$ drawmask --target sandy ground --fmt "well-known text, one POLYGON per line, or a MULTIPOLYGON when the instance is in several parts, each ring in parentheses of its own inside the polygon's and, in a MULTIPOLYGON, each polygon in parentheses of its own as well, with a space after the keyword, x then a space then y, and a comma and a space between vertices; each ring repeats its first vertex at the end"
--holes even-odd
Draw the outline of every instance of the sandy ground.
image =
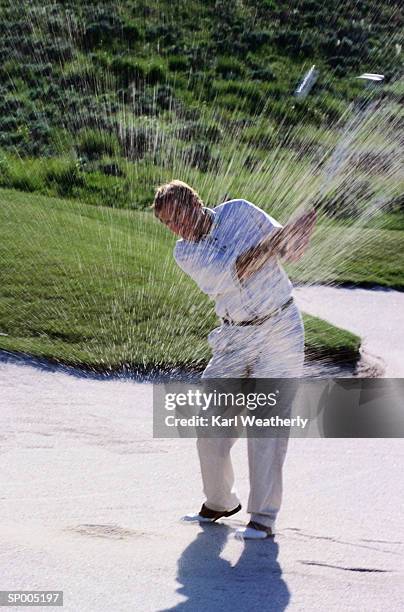
POLYGON ((381 359, 384 363, 386 377, 404 377, 404 292, 386 289, 371 289, 331 287, 319 285, 315 286, 296 288, 295 293, 298 305, 307 313, 317 316, 354 333, 361 337, 363 341, 362 347, 364 351, 381 359))
MULTIPOLYGON (((0 450, 2 469, 0 493, 0 539, 1 589, 51 589, 64 590, 64 609, 72 612, 103 611, 164 611, 268 610, 375 611, 402 609, 404 552, 402 506, 404 442, 397 439, 291 439, 285 467, 285 495, 274 541, 253 542, 244 545, 233 538, 233 530, 247 519, 245 514, 205 527, 179 523, 181 514, 199 509, 202 497, 194 440, 152 440, 152 384, 131 381, 99 380, 13 362, 3 357, 0 361, 0 450)), ((240 497, 245 503, 249 492, 245 440, 240 440, 233 451, 240 497)))

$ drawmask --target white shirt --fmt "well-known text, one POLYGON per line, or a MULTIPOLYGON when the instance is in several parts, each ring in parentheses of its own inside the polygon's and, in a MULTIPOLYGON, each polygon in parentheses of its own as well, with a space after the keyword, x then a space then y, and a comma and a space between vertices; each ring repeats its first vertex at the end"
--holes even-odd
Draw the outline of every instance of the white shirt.
POLYGON ((214 216, 210 232, 198 241, 177 240, 174 250, 174 256, 177 263, 197 284, 201 290, 216 301, 216 312, 219 317, 229 317, 236 321, 248 320, 258 316, 264 316, 274 309, 282 305, 290 298, 293 286, 278 260, 276 256, 270 257, 259 271, 242 281, 238 279, 235 265, 237 257, 251 247, 256 246, 276 228, 282 228, 280 224, 269 215, 251 203, 245 200, 230 200, 211 210, 214 216))

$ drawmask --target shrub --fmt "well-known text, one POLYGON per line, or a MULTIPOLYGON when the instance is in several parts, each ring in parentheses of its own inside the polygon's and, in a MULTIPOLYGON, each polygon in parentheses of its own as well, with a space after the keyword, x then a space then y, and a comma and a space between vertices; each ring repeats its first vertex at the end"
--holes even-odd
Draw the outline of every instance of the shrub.
POLYGON ((72 134, 67 130, 63 128, 58 128, 54 127, 50 129, 49 140, 51 144, 54 151, 59 154, 65 154, 74 150, 74 140, 72 134))
POLYGON ((244 129, 241 138, 243 142, 246 142, 256 147, 268 150, 272 149, 276 144, 274 144, 274 129, 270 126, 263 127, 262 125, 254 126, 254 125, 244 129))
POLYGON ((354 218, 361 214, 361 210, 366 200, 371 200, 374 195, 374 191, 370 181, 359 179, 352 181, 352 178, 342 180, 336 192, 327 194, 316 202, 316 206, 322 209, 327 216, 337 219, 341 219, 354 218))
POLYGON ((245 68, 243 64, 238 60, 234 58, 224 57, 218 59, 216 66, 216 71, 222 78, 229 79, 233 79, 236 77, 243 76, 245 72, 245 68))
POLYGON ((264 98, 263 89, 256 83, 249 81, 240 82, 234 81, 223 82, 217 81, 213 83, 212 92, 217 92, 218 99, 219 103, 224 105, 231 110, 242 109, 252 113, 256 113, 264 103, 265 99, 264 98))
POLYGON ((168 110, 172 106, 174 98, 172 86, 171 88, 169 85, 163 85, 157 87, 155 91, 155 96, 156 102, 159 108, 163 110, 168 110))
POLYGON ((54 161, 47 166, 44 172, 44 176, 45 184, 49 187, 56 190, 57 194, 63 197, 70 197, 73 193, 75 187, 83 187, 85 183, 84 177, 81 171, 78 163, 72 160, 67 162, 63 161, 54 161))
POLYGON ((148 68, 146 77, 147 81, 150 85, 154 85, 160 82, 167 80, 167 76, 163 65, 159 63, 155 62, 150 64, 148 68))
POLYGON ((336 100, 330 96, 327 96, 315 101, 318 107, 324 114, 324 119, 326 120, 327 124, 332 125, 338 121, 346 108, 346 104, 341 101, 336 100))
POLYGON ((289 29, 280 29, 275 36, 275 41, 280 48, 286 49, 289 51, 299 51, 301 44, 301 32, 289 29))
POLYGON ((251 75, 252 79, 262 81, 266 81, 268 82, 273 81, 277 78, 273 71, 270 67, 257 67, 251 71, 251 75))
POLYGON ((143 35, 140 29, 136 23, 131 21, 126 23, 122 26, 122 39, 129 43, 133 43, 137 41, 142 39, 143 35))
POLYGON ((183 56, 172 56, 168 61, 168 66, 170 71, 176 72, 177 71, 185 71, 188 69, 189 63, 187 58, 183 56))
POLYGON ((256 170, 257 167, 260 162, 259 161, 256 157, 252 155, 248 155, 244 160, 243 162, 243 166, 248 170, 252 171, 256 170))
MULTIPOLYGON (((19 123, 17 117, 14 115, 7 115, 3 116, 0 116, 0 128, 1 132, 4 132, 13 131, 17 129, 19 123)), ((17 103, 17 107, 18 109, 18 105, 17 103)))
POLYGON ((104 14, 94 21, 89 23, 86 27, 83 38, 83 46, 87 49, 91 49, 102 46, 110 46, 112 41, 117 37, 120 37, 122 30, 121 23, 112 20, 110 15, 104 14))
POLYGON ((74 195, 78 196, 90 204, 109 206, 115 208, 127 207, 131 198, 131 191, 129 182, 120 178, 105 175, 101 173, 92 173, 85 176, 85 185, 81 188, 74 189, 74 195))
POLYGON ((239 97, 234 94, 223 94, 218 97, 218 105, 222 106, 231 111, 235 111, 243 107, 243 101, 239 97))
POLYGON ((256 51, 269 42, 270 42, 271 36, 268 31, 249 31, 243 35, 243 41, 252 52, 256 51))
POLYGON ((200 105, 195 104, 194 100, 190 100, 189 105, 185 106, 181 106, 181 118, 187 121, 198 121, 201 117, 201 110, 200 105))
POLYGON ((125 173, 122 169, 119 164, 113 161, 104 161, 100 163, 99 164, 99 171, 106 175, 107 176, 124 177, 125 173))
POLYGON ((239 95, 241 99, 245 98, 253 102, 258 103, 262 101, 263 91, 259 85, 251 82, 252 81, 232 81, 221 83, 218 81, 216 81, 213 88, 217 90, 215 91, 226 93, 235 94, 239 95))
POLYGON ((155 148, 159 146, 159 139, 154 129, 145 127, 139 127, 133 128, 121 126, 119 132, 119 140, 123 151, 123 155, 128 159, 134 161, 141 159, 147 154, 153 152, 155 148))
POLYGON ((7 187, 9 184, 10 179, 9 162, 5 154, 0 151, 0 186, 3 187, 7 187))
POLYGON ((145 70, 142 64, 133 59, 133 58, 121 56, 117 56, 112 61, 110 65, 111 69, 118 78, 118 84, 123 87, 127 87, 132 82, 138 83, 145 79, 145 70))
POLYGON ((172 23, 170 24, 164 24, 152 25, 147 27, 145 35, 147 41, 152 42, 157 41, 165 46, 170 45, 176 44, 181 37, 181 32, 175 29, 172 23))
POLYGON ((184 141, 201 140, 207 140, 212 143, 221 141, 222 135, 222 131, 219 126, 213 123, 193 122, 180 127, 177 133, 177 137, 184 141))
POLYGON ((210 51, 204 46, 201 43, 199 46, 195 46, 191 47, 185 51, 189 61, 190 67, 195 70, 203 71, 206 65, 208 60, 210 60, 210 51))
MULTIPOLYGON (((155 98, 152 93, 148 90, 136 90, 133 92, 131 92, 131 97, 130 101, 135 115, 155 115, 157 111, 156 102, 155 98)), ((124 100, 125 98, 124 92, 120 91, 120 95, 124 100)))
POLYGON ((272 100, 280 100, 285 97, 285 90, 280 84, 272 83, 267 86, 265 90, 266 94, 266 98, 272 100))
POLYGON ((119 152, 119 143, 117 138, 112 134, 90 129, 85 129, 80 132, 78 141, 76 145, 76 150, 80 155, 84 155, 87 159, 92 160, 101 158, 103 155, 116 156, 119 152))
POLYGON ((50 134, 50 127, 46 117, 42 116, 37 116, 34 120, 30 121, 30 126, 29 124, 31 138, 36 140, 40 140, 43 142, 48 142, 50 134))
POLYGON ((87 56, 94 65, 98 66, 103 69, 109 69, 111 66, 111 56, 109 52, 104 51, 100 50, 97 50, 87 54, 87 56))
POLYGON ((29 192, 44 191, 44 185, 42 177, 37 167, 38 163, 34 160, 22 160, 12 156, 0 155, 0 186, 29 192))
POLYGON ((216 161, 212 156, 211 151, 209 145, 202 143, 196 143, 193 147, 189 148, 186 153, 185 158, 186 163, 198 169, 203 172, 206 172, 214 166, 216 161))
POLYGON ((58 62, 62 63, 70 60, 73 58, 74 52, 72 44, 68 42, 61 38, 62 39, 55 39, 50 43, 44 46, 41 53, 40 57, 45 57, 49 62, 53 63, 58 62))

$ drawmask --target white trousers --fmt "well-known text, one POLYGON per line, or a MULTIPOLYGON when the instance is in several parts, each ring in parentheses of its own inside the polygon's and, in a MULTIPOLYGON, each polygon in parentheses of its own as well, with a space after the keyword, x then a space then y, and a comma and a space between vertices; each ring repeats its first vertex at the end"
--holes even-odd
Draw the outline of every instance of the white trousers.
MULTIPOLYGON (((304 332, 302 318, 294 302, 276 317, 272 317, 262 325, 241 327, 225 325, 213 329, 208 338, 213 354, 201 378, 296 378, 301 376, 304 358, 304 332)), ((282 495, 282 470, 288 443, 288 437, 269 437, 252 438, 248 437, 248 453, 250 488, 247 510, 251 515, 251 519, 269 527, 273 526, 281 505, 282 495)), ((234 475, 230 452, 232 447, 238 438, 199 437, 197 443, 206 505, 211 509, 220 511, 234 509, 240 502, 234 486, 234 475)))

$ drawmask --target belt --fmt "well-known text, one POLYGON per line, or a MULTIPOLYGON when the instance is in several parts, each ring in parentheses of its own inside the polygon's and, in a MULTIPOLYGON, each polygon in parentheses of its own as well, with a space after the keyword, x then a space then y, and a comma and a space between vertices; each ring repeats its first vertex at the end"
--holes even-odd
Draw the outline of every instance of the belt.
POLYGON ((223 324, 238 326, 260 325, 272 317, 275 316, 290 306, 293 302, 293 296, 289 300, 279 307, 262 317, 256 317, 250 320, 238 322, 228 318, 221 318, 223 324))

